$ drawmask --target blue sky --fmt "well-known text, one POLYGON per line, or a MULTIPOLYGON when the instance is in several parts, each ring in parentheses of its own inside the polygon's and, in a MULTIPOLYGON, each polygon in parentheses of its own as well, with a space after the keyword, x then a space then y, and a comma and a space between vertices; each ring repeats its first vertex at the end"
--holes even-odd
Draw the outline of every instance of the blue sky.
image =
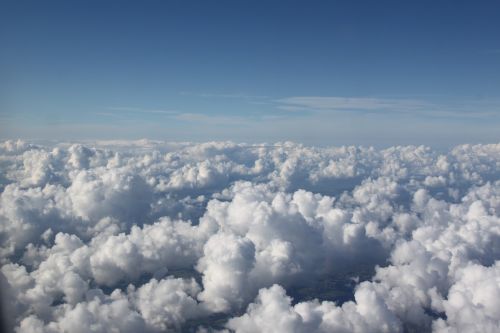
POLYGON ((425 144, 435 146, 500 141, 500 1, 133 1, 1 1, 0 18, 0 137, 5 138, 68 140, 95 139, 132 139, 145 138, 182 141, 229 140, 251 142, 288 140, 321 145, 357 144, 383 146, 398 144, 425 144))

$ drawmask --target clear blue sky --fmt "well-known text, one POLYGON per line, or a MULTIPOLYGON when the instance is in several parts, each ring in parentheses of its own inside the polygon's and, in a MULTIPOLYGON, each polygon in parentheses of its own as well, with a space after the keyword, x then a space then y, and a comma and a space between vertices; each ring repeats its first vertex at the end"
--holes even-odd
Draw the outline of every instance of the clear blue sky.
POLYGON ((467 142, 500 142, 500 1, 122 1, 0 1, 0 138, 73 140, 84 139, 134 139, 141 138, 200 141, 214 139, 253 142, 287 140, 324 145, 357 144, 382 146, 413 143, 443 146, 467 142))

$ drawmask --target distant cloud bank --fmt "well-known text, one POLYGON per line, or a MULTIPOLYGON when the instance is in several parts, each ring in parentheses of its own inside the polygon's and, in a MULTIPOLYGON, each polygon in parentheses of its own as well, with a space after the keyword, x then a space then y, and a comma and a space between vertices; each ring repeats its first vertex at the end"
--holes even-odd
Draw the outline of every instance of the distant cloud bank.
MULTIPOLYGON (((500 326, 500 144, 457 146, 444 153, 422 146, 397 146, 382 150, 353 146, 318 148, 285 142, 274 145, 247 145, 228 142, 210 142, 198 144, 142 140, 136 141, 108 141, 42 146, 22 141, 0 142, 0 277, 3 317, 8 330, 20 332, 163 332, 167 331, 234 332, 499 332, 500 326)), ((391 101, 376 100, 294 99, 284 104, 320 108, 390 106, 391 101)))

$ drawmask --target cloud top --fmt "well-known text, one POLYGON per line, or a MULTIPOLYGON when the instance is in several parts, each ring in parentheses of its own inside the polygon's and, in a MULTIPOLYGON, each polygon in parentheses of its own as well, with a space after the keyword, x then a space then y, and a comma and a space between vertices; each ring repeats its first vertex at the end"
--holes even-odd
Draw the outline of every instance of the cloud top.
MULTIPOLYGON (((120 141, 41 146, 19 141, 0 142, 0 249, 3 314, 9 329, 19 332, 112 332, 214 331, 227 329, 238 332, 401 332, 410 330, 445 332, 460 331, 495 332, 500 329, 499 297, 500 233, 500 144, 458 146, 444 153, 422 146, 397 146, 382 150, 353 146, 318 148, 285 142, 274 145, 246 145, 229 142, 171 143, 144 140, 131 142, 120 141)), ((351 101, 322 101, 342 105, 351 101)))

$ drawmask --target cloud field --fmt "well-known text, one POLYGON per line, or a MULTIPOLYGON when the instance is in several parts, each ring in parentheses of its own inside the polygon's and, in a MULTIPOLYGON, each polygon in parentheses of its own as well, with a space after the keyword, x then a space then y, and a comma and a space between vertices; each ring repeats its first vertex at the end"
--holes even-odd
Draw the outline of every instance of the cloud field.
POLYGON ((423 146, 398 146, 382 150, 353 146, 318 148, 286 142, 273 145, 250 145, 227 142, 171 143, 143 140, 48 145, 42 146, 20 141, 0 142, 0 279, 3 317, 7 331, 44 333, 67 332, 427 332, 500 332, 500 144, 457 146, 443 153, 423 146))

